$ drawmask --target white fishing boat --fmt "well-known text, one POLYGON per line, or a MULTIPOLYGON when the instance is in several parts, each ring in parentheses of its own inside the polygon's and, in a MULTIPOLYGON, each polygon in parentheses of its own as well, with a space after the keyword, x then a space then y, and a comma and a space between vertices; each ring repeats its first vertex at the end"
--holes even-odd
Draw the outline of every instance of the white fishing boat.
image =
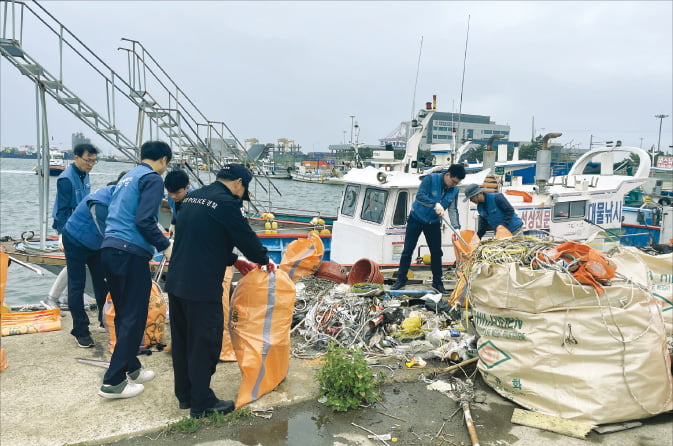
POLYGON ((49 153, 49 172, 50 176, 57 176, 61 174, 65 169, 67 167, 64 155, 64 153, 59 150, 55 148, 50 148, 49 153))
MULTIPOLYGON (((524 223, 524 230, 531 234, 548 234, 558 239, 582 241, 591 240, 592 245, 601 248, 614 245, 615 237, 610 235, 620 233, 625 194, 647 181, 651 165, 648 154, 641 149, 632 147, 602 147, 591 150, 577 160, 567 175, 551 177, 550 152, 547 148, 547 140, 561 135, 557 133, 547 135, 538 154, 536 185, 504 185, 500 190, 510 202, 524 223), (631 175, 618 175, 612 170, 620 152, 636 155, 640 160, 637 171, 631 175), (590 162, 601 162, 601 170, 597 175, 584 172, 590 162)), ((350 264, 362 258, 368 258, 380 264, 398 264, 403 248, 407 217, 423 175, 446 168, 448 164, 423 171, 416 160, 419 144, 435 110, 429 107, 420 112, 414 132, 408 141, 404 160, 379 163, 376 167, 354 168, 344 176, 345 185, 337 218, 333 226, 331 259, 337 263, 350 264)), ((462 229, 477 230, 478 216, 474 203, 463 201, 462 192, 458 202, 458 207, 462 229)), ((494 152, 485 157, 487 167, 476 173, 469 173, 460 185, 480 184, 496 165, 494 152)), ((442 224, 443 263, 452 263, 455 259, 452 243, 453 229, 446 222, 442 224)), ((430 252, 422 235, 417 246, 417 258, 430 252)))
POLYGON ((344 184, 343 176, 339 176, 339 172, 332 169, 308 169, 303 166, 298 166, 292 173, 292 180, 304 182, 327 184, 344 184))

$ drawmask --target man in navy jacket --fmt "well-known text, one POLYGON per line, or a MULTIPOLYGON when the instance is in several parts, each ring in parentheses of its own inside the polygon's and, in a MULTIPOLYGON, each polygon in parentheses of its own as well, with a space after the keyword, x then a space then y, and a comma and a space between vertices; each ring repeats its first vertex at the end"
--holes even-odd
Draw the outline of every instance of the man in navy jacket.
POLYGON ((470 184, 465 189, 465 201, 469 200, 476 205, 479 216, 477 231, 477 236, 482 238, 488 229, 496 230, 497 226, 501 225, 505 227, 514 235, 518 234, 521 230, 523 226, 523 222, 509 202, 501 193, 495 192, 488 193, 482 188, 475 184, 470 184))
MULTIPOLYGON (((53 222, 52 226, 58 234, 62 234, 67 221, 77 206, 91 190, 89 173, 97 162, 98 149, 90 144, 79 144, 74 147, 74 160, 57 178, 57 190, 52 212, 53 222)), ((46 302, 41 303, 48 309, 59 307, 59 297, 67 287, 67 267, 61 270, 50 290, 46 302)), ((84 348, 93 346, 93 341, 82 337, 79 345, 84 348)))
POLYGON ((405 240, 396 282, 390 288, 396 290, 405 286, 412 256, 421 233, 423 233, 431 254, 432 287, 442 293, 447 293, 442 282, 442 266, 441 229, 442 216, 447 208, 452 226, 456 229, 460 228, 459 218, 457 209, 458 185, 466 175, 464 167, 459 164, 454 164, 449 167, 448 171, 426 175, 421 182, 406 225, 405 240))
POLYGON ((244 254, 248 260, 261 265, 269 264, 267 251, 243 215, 242 200, 249 200, 248 187, 253 175, 240 164, 228 164, 218 172, 216 181, 193 192, 183 199, 176 225, 175 245, 166 284, 171 312, 171 333, 175 394, 182 409, 191 408, 190 416, 197 418, 212 413, 229 413, 235 408, 232 400, 219 400, 210 387, 211 377, 215 372, 221 348, 224 325, 222 299, 223 291, 222 284, 226 268, 233 265, 244 275, 254 266, 234 254, 234 246, 244 254))
POLYGON ((154 371, 143 369, 137 357, 138 348, 142 340, 145 329, 151 288, 151 274, 149 263, 155 251, 164 251, 165 257, 170 257, 171 243, 162 233, 158 226, 158 213, 163 197, 164 182, 161 177, 172 157, 172 151, 166 143, 159 141, 147 141, 141 147, 141 162, 120 179, 116 186, 109 208, 101 255, 112 300, 116 312, 115 325, 117 342, 98 394, 105 398, 128 398, 136 396, 144 390, 143 384, 155 377, 154 371))

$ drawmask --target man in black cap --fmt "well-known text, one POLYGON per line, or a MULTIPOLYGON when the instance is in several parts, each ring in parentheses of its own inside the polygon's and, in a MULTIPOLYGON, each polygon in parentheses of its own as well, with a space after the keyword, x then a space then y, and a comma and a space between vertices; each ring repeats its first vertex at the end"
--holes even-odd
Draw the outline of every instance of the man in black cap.
POLYGON ((222 302, 222 284, 226 267, 234 265, 243 275, 256 266, 232 253, 235 246, 251 261, 263 265, 271 265, 265 248, 244 217, 241 200, 249 200, 248 188, 253 175, 242 165, 228 164, 218 172, 216 181, 195 191, 184 198, 176 225, 175 238, 166 287, 169 297, 175 394, 182 409, 191 408, 190 417, 198 418, 211 413, 230 413, 234 408, 234 401, 218 399, 210 387, 211 377, 215 372, 222 343, 224 320, 222 302))

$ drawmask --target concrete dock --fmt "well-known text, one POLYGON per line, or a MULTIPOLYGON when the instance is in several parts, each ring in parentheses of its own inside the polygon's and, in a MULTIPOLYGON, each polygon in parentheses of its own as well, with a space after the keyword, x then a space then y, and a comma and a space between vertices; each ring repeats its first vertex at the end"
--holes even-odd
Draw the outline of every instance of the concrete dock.
MULTIPOLYGON (((94 445, 158 430, 189 415, 188 410, 180 410, 173 394, 173 378, 170 353, 158 352, 140 358, 144 366, 155 371, 158 377, 146 384, 144 393, 137 397, 123 400, 105 400, 97 395, 105 368, 79 363, 76 358, 109 361, 106 333, 92 332, 96 346, 88 349, 79 348, 70 333, 71 318, 66 311, 60 331, 3 337, 2 343, 6 350, 9 368, 0 373, 0 445, 5 446, 46 446, 79 443, 94 445)), ((318 389, 314 376, 320 365, 319 361, 292 358, 290 364, 289 374, 277 389, 251 404, 252 409, 263 409, 289 405, 317 397, 318 389)), ((595 438, 591 443, 610 445, 673 445, 673 420, 669 423, 659 423, 595 438)), ((492 426, 493 429, 513 430, 518 440, 511 445, 582 445, 585 441, 522 426, 512 426, 508 421, 506 426, 492 426)), ((241 376, 236 363, 220 363, 212 381, 213 389, 221 399, 235 399, 241 376)), ((433 370, 403 369, 395 373, 395 381, 415 381, 421 372, 427 374, 433 370)), ((494 392, 490 392, 484 410, 493 402, 499 408, 504 404, 515 406, 494 392)), ((363 444, 369 444, 365 436, 363 444)), ((488 442, 483 444, 504 444, 488 442)))

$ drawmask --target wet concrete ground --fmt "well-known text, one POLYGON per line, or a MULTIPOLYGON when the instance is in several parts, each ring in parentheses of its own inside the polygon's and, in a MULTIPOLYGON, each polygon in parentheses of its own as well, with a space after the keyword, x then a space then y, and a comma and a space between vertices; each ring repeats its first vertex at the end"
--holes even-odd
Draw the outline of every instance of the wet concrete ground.
MULTIPOLYGON (((427 383, 417 381, 387 384, 382 389, 383 401, 370 407, 344 412, 336 412, 313 399, 294 405, 274 408, 270 419, 250 416, 219 427, 205 427, 192 434, 159 432, 107 444, 118 446, 177 445, 214 445, 223 446, 246 445, 280 446, 297 445, 329 446, 334 445, 384 445, 382 441, 369 438, 370 434, 364 428, 378 435, 388 434, 397 440, 386 440, 386 444, 415 445, 472 445, 459 403, 437 391, 427 389, 427 383)), ((615 433, 601 435, 592 431, 585 441, 510 423, 515 405, 490 391, 480 378, 476 378, 477 399, 486 398, 482 403, 470 403, 480 445, 552 445, 577 446, 589 444, 629 446, 660 446, 673 444, 673 420, 670 413, 642 421, 642 427, 615 433)))
MULTIPOLYGON (((318 389, 314 374, 320 367, 319 361, 291 358, 288 376, 276 389, 250 405, 252 410, 273 410, 271 419, 252 417, 240 419, 233 425, 201 430, 192 434, 165 434, 166 427, 187 417, 189 412, 180 410, 174 397, 170 354, 163 352, 140 358, 143 364, 157 372, 157 378, 146 385, 143 395, 128 400, 106 401, 96 395, 105 369, 77 362, 75 357, 109 361, 105 333, 92 332, 96 347, 89 349, 79 349, 70 333, 71 319, 67 312, 60 331, 6 337, 1 340, 7 352, 8 369, 0 373, 0 445, 7 446, 83 444, 90 445, 104 444, 133 445, 371 445, 384 443, 366 438, 370 434, 350 423, 355 423, 378 434, 389 433, 399 439, 395 444, 432 445, 471 445, 460 409, 455 415, 458 404, 439 392, 426 389, 426 384, 418 381, 420 375, 428 376, 448 364, 432 361, 423 369, 408 369, 393 358, 386 363, 393 371, 386 380, 383 402, 370 407, 344 413, 337 413, 317 402, 318 389)), ((512 424, 510 420, 515 405, 494 392, 476 378, 477 388, 484 391, 484 403, 472 405, 472 412, 481 445, 512 445, 577 446, 591 444, 630 446, 658 446, 673 445, 673 418, 670 412, 644 421, 642 427, 605 435, 591 433, 586 441, 536 429, 512 424)), ((219 363, 212 385, 217 395, 226 399, 235 398, 240 380, 237 363, 219 363)), ((466 369, 470 373, 475 369, 473 365, 466 369)))

